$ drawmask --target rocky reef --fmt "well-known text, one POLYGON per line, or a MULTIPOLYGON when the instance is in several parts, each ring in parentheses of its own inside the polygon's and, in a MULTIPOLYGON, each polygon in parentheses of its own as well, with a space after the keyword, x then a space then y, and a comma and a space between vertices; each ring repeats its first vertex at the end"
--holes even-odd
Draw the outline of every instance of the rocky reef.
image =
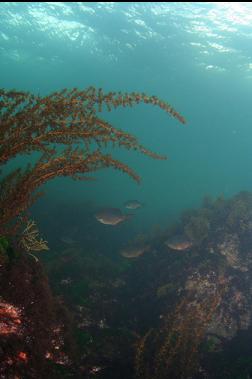
POLYGON ((65 367, 70 368, 72 364, 73 344, 71 340, 70 321, 67 311, 52 294, 42 265, 31 255, 23 254, 11 248, 6 240, 2 238, 1 243, 0 286, 1 290, 0 303, 0 378, 43 378, 47 377, 57 378, 65 367))
MULTIPOLYGON (((193 243, 191 247, 174 255, 174 251, 161 244, 166 239, 161 237, 158 249, 159 256, 155 253, 152 258, 152 278, 147 278, 152 287, 156 287, 157 301, 155 305, 150 297, 146 300, 152 302, 153 308, 158 309, 156 316, 156 323, 149 324, 142 333, 143 336, 138 346, 136 365, 136 377, 161 379, 165 377, 183 379, 188 378, 249 378, 251 374, 251 345, 243 335, 251 336, 251 299, 252 278, 251 274, 252 242, 251 238, 252 226, 252 194, 243 192, 228 201, 221 198, 214 201, 206 200, 201 209, 185 213, 181 218, 181 222, 177 224, 177 232, 186 234, 193 243)), ((151 254, 144 259, 151 260, 151 254)), ((142 261, 141 265, 147 264, 142 261)))
POLYGON ((252 321, 252 193, 242 192, 230 199, 219 198, 215 200, 205 199, 201 208, 185 212, 175 225, 137 239, 137 245, 149 246, 144 253, 133 258, 121 255, 121 239, 118 231, 113 242, 113 233, 102 231, 102 239, 96 229, 96 238, 85 245, 83 241, 63 240, 56 250, 43 254, 42 264, 29 255, 18 254, 5 240, 0 240, 0 282, 1 290, 0 307, 1 353, 0 378, 24 378, 47 378, 152 379, 216 379, 220 378, 235 379, 247 379, 252 377, 252 321), (43 265, 49 277, 50 288, 44 271, 43 265))

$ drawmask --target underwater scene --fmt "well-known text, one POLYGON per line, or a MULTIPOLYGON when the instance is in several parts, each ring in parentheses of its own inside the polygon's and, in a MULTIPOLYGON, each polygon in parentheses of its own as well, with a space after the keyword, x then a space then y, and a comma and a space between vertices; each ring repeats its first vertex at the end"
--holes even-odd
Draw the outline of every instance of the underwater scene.
POLYGON ((0 379, 252 379, 252 3, 234 2, 2 2, 0 10, 0 379))

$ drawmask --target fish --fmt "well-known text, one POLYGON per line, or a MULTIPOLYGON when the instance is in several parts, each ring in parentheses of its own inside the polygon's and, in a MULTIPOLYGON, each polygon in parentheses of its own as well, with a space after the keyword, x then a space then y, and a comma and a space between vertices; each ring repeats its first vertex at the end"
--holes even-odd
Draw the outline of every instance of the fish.
POLYGON ((72 279, 69 277, 65 278, 67 279, 62 279, 60 282, 61 285, 68 285, 72 283, 72 279))
POLYGON ((76 243, 78 242, 70 237, 64 236, 63 235, 60 239, 60 241, 66 244, 71 245, 76 243))
POLYGON ((125 201, 124 206, 128 209, 137 209, 143 207, 143 204, 137 200, 130 200, 126 202, 125 201))
POLYGON ((63 244, 71 245, 76 244, 78 243, 79 227, 80 226, 74 225, 69 228, 69 227, 63 231, 64 234, 59 238, 61 242, 65 243, 63 244))
POLYGON ((183 235, 175 235, 167 240, 165 243, 166 246, 173 250, 182 251, 186 250, 192 247, 193 243, 187 237, 183 235))
POLYGON ((125 258, 131 259, 133 258, 137 258, 142 255, 150 249, 150 246, 146 245, 145 246, 131 247, 126 248, 121 250, 119 254, 125 258))
POLYGON ((110 225, 115 226, 125 221, 133 216, 133 214, 123 214, 120 209, 116 208, 105 208, 99 211, 100 212, 95 213, 94 217, 101 223, 106 225, 110 225))

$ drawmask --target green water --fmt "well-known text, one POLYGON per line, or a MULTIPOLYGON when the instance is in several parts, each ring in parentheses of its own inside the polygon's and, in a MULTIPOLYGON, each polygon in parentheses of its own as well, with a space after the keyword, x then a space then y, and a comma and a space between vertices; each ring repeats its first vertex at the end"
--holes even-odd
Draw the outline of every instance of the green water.
MULTIPOLYGON (((90 201, 97 206, 122 207, 125 200, 136 199, 146 204, 132 222, 138 230, 158 224, 162 226, 175 218, 186 208, 198 206, 205 195, 217 196, 221 194, 228 197, 239 191, 252 189, 252 30, 252 8, 250 3, 88 3, 7 3, 0 4, 0 75, 1 87, 27 90, 44 95, 65 87, 87 88, 90 84, 106 91, 138 91, 156 95, 170 103, 187 119, 187 125, 181 125, 159 109, 143 104, 130 109, 119 109, 109 114, 104 113, 104 117, 118 127, 128 131, 137 136, 142 144, 159 153, 169 156, 168 161, 157 161, 133 152, 115 151, 115 156, 131 166, 141 175, 142 180, 139 186, 125 175, 112 170, 104 170, 95 175, 97 180, 92 183, 72 181, 68 179, 58 179, 46 185, 46 199, 57 202, 90 201)), ((20 165, 24 160, 20 156, 12 165, 20 165)))

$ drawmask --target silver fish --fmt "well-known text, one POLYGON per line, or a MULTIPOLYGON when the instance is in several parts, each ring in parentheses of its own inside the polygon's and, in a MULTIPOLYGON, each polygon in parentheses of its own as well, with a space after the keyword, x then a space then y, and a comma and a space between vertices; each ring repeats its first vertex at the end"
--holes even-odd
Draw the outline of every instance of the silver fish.
POLYGON ((78 242, 70 237, 64 236, 63 235, 60 239, 60 241, 66 244, 71 245, 76 243, 78 242))
POLYGON ((128 209, 137 209, 142 207, 143 205, 142 203, 137 200, 130 200, 126 202, 125 201, 124 206, 128 209))
POLYGON ((125 258, 131 259, 133 258, 137 258, 142 255, 146 252, 150 250, 150 246, 146 245, 145 246, 131 247, 126 248, 120 251, 120 255, 124 257, 125 258))
POLYGON ((120 209, 116 208, 105 208, 98 212, 94 215, 97 220, 101 223, 106 225, 110 225, 115 226, 119 224, 132 217, 134 215, 130 214, 123 214, 120 209))
POLYGON ((193 244, 186 236, 180 235, 176 235, 165 241, 165 245, 171 249, 173 250, 182 251, 186 250, 191 248, 193 244))

